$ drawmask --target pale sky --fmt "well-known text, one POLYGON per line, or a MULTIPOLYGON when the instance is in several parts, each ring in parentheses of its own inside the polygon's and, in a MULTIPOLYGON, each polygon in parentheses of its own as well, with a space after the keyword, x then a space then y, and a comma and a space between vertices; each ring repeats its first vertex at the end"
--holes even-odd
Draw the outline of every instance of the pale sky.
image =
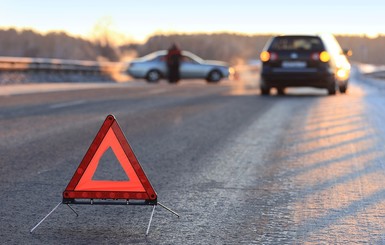
POLYGON ((159 33, 181 32, 185 33, 204 32, 232 32, 248 34, 273 33, 289 33, 328 32, 336 34, 372 34, 385 33, 385 1, 362 0, 358 1, 334 0, 313 1, 275 0, 262 1, 252 0, 161 0, 73 0, 0 0, 0 28, 14 27, 19 28, 31 28, 37 31, 45 32, 50 31, 64 31, 74 35, 89 37, 96 23, 102 19, 110 21, 112 30, 135 40, 142 41, 152 34, 159 33))

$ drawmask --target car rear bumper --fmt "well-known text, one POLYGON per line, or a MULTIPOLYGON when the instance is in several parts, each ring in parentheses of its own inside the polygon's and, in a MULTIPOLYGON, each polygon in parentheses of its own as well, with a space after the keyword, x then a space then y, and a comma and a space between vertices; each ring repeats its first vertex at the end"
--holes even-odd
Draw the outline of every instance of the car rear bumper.
POLYGON ((321 71, 315 68, 297 69, 270 68, 268 69, 263 69, 261 76, 263 81, 264 85, 270 87, 307 87, 328 88, 333 80, 334 76, 333 74, 327 71, 321 71))

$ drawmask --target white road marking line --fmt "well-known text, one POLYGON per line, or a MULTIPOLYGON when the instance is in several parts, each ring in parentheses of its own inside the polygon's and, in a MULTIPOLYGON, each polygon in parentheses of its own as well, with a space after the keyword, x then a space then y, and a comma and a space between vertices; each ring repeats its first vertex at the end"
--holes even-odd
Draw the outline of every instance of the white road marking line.
POLYGON ((78 105, 82 104, 86 102, 85 100, 78 100, 76 101, 66 102, 52 105, 48 108, 53 109, 55 109, 67 107, 78 105))

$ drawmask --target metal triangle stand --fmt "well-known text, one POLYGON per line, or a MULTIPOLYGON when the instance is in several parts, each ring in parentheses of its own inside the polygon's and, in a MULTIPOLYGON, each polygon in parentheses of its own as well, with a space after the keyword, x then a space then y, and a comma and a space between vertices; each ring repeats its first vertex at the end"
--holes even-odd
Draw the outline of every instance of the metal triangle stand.
MULTIPOLYGON (((155 210, 156 205, 158 205, 169 212, 175 215, 176 215, 179 219, 180 215, 160 202, 157 202, 153 204, 149 204, 146 202, 129 202, 129 199, 125 202, 116 202, 100 201, 96 202, 92 199, 91 198, 90 202, 80 201, 73 201, 72 204, 78 204, 99 205, 152 205, 153 207, 150 218, 145 235, 147 236, 149 233, 150 228, 155 210)), ((76 216, 79 216, 77 212, 67 203, 60 202, 41 220, 30 230, 30 233, 34 233, 32 232, 51 215, 61 204, 65 204, 66 205, 74 212, 76 216)))

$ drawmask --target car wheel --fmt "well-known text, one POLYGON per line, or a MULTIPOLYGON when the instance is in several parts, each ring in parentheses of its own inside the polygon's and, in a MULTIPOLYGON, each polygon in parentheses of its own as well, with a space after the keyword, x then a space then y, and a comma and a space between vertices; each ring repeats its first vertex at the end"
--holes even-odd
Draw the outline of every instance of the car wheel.
POLYGON ((147 73, 146 78, 146 80, 151 83, 154 83, 159 81, 161 77, 161 73, 159 71, 155 70, 151 70, 147 73))
POLYGON ((335 95, 336 93, 336 83, 334 79, 330 81, 329 86, 327 89, 328 89, 328 95, 335 95))
POLYGON ((347 87, 348 85, 346 81, 344 84, 340 84, 339 87, 340 94, 341 93, 346 93, 347 87))
POLYGON ((207 78, 207 82, 212 83, 216 83, 220 81, 222 77, 222 75, 218 70, 214 70, 210 72, 207 78))
POLYGON ((285 88, 277 88, 277 94, 280 95, 285 95, 285 88))
POLYGON ((263 95, 269 95, 270 94, 270 90, 271 90, 269 87, 261 85, 260 88, 262 96, 263 95))

